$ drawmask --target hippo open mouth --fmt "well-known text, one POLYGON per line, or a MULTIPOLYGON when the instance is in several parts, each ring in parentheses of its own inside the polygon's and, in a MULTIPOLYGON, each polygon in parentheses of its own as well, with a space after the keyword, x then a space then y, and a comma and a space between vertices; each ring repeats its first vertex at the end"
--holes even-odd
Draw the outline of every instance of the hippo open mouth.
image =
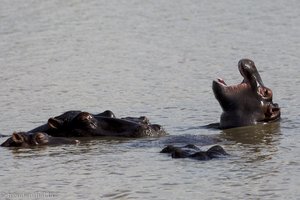
MULTIPOLYGON (((213 89, 214 91, 218 90, 218 89, 223 91, 224 93, 228 93, 229 96, 231 92, 232 93, 237 93, 242 91, 246 89, 252 88, 253 90, 257 90, 260 86, 264 87, 264 85, 260 76, 254 64, 254 62, 248 59, 244 59, 239 61, 238 66, 239 71, 241 75, 242 75, 244 79, 243 80, 240 84, 228 86, 223 79, 219 78, 213 83, 213 89)), ((270 91, 265 91, 265 94, 262 93, 262 95, 266 95, 266 97, 269 96, 272 97, 272 93, 270 89, 266 88, 264 88, 270 91), (268 93, 269 92, 270 95, 267 95, 268 93)))
POLYGON ((243 59, 239 61, 238 66, 239 71, 243 78, 244 78, 242 82, 236 85, 228 86, 223 79, 219 78, 213 82, 213 86, 212 87, 216 98, 219 102, 224 112, 221 117, 221 121, 220 124, 221 128, 235 127, 240 126, 255 124, 257 122, 267 122, 276 120, 280 118, 280 109, 278 105, 272 102, 273 95, 272 90, 264 86, 263 82, 259 74, 253 61, 248 59, 243 59))

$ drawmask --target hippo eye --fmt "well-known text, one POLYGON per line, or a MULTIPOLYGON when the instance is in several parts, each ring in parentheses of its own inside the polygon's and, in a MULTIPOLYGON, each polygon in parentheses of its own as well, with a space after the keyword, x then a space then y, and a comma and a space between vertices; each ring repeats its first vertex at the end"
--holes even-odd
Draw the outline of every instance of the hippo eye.
POLYGON ((82 112, 79 117, 78 119, 82 121, 90 121, 88 120, 92 119, 92 117, 89 113, 85 112, 82 112))
POLYGON ((36 137, 37 139, 42 140, 44 138, 45 138, 43 134, 38 134, 36 137))
POLYGON ((90 116, 89 114, 86 118, 86 120, 91 120, 92 118, 91 114, 90 116))
POLYGON ((97 123, 95 118, 91 114, 86 112, 82 112, 78 118, 75 122, 75 126, 82 129, 83 128, 91 128, 95 129, 97 127, 97 123))
POLYGON ((82 119, 83 122, 86 123, 90 123, 91 120, 92 122, 92 116, 90 115, 86 115, 88 116, 84 116, 82 119))

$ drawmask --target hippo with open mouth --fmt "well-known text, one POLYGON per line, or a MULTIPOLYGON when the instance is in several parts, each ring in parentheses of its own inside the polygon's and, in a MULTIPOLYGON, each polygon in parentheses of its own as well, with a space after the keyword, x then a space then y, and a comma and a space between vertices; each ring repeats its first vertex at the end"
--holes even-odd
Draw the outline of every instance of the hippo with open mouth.
POLYGON ((243 59, 239 61, 238 66, 240 72, 244 79, 241 83, 236 85, 228 86, 223 79, 220 79, 213 81, 212 88, 215 96, 223 110, 220 120, 219 128, 224 129, 243 126, 253 125, 258 123, 271 122, 280 119, 280 109, 278 104, 272 102, 273 95, 272 90, 264 86, 263 82, 259 74, 253 61, 249 59, 243 59))
POLYGON ((166 134, 162 127, 157 124, 151 124, 146 117, 134 117, 116 118, 113 112, 108 110, 102 113, 96 114, 92 114, 87 112, 77 111, 70 111, 66 112, 61 115, 51 118, 49 118, 47 123, 28 132, 45 132, 50 135, 56 137, 82 137, 103 136, 126 137, 132 138, 149 136, 161 136, 166 134))
POLYGON ((22 147, 24 148, 37 146, 50 145, 69 144, 78 144, 79 142, 78 140, 66 138, 58 137, 52 137, 45 133, 41 132, 30 133, 28 132, 14 132, 11 137, 1 144, 0 146, 5 147, 22 147))

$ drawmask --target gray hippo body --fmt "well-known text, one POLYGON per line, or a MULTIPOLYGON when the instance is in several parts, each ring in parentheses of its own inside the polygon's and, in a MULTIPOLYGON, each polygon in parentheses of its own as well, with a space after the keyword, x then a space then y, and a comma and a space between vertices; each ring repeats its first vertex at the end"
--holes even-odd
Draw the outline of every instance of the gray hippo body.
POLYGON ((0 134, 0 138, 5 137, 10 137, 7 135, 0 134))

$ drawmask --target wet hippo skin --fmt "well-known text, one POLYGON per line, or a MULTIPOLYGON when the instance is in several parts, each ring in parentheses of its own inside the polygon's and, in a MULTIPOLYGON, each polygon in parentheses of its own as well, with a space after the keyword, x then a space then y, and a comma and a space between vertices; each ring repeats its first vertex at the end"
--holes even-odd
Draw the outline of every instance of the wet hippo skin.
POLYGON ((218 145, 213 146, 206 151, 202 151, 201 149, 196 146, 192 144, 188 144, 188 145, 182 147, 178 147, 171 145, 166 146, 165 148, 161 150, 161 153, 166 153, 171 154, 171 157, 174 158, 190 158, 198 160, 210 160, 214 158, 220 158, 228 155, 222 147, 218 145))
POLYGON ((2 147, 29 147, 47 145, 51 145, 70 144, 77 144, 80 142, 77 140, 68 138, 58 137, 52 137, 47 134, 48 133, 38 132, 33 133, 25 132, 14 132, 11 137, 9 137, 6 141, 1 144, 2 147))
POLYGON ((212 88, 215 96, 223 110, 223 112, 220 118, 219 128, 224 129, 243 126, 253 125, 258 123, 271 122, 280 119, 280 109, 277 103, 273 103, 273 95, 272 90, 264 85, 262 80, 259 74, 253 61, 249 59, 243 59, 238 62, 238 67, 241 74, 244 78, 242 82, 236 85, 228 86, 223 79, 220 79, 213 81, 212 88))
POLYGON ((30 131, 31 132, 36 132, 38 131, 45 132, 50 135, 56 137, 80 137, 103 136, 128 137, 134 137, 157 136, 161 136, 166 134, 162 127, 157 124, 151 124, 146 117, 137 117, 116 118, 113 112, 107 111, 97 114, 92 114, 87 112, 77 111, 69 111, 57 116, 49 119, 47 123, 30 131))

